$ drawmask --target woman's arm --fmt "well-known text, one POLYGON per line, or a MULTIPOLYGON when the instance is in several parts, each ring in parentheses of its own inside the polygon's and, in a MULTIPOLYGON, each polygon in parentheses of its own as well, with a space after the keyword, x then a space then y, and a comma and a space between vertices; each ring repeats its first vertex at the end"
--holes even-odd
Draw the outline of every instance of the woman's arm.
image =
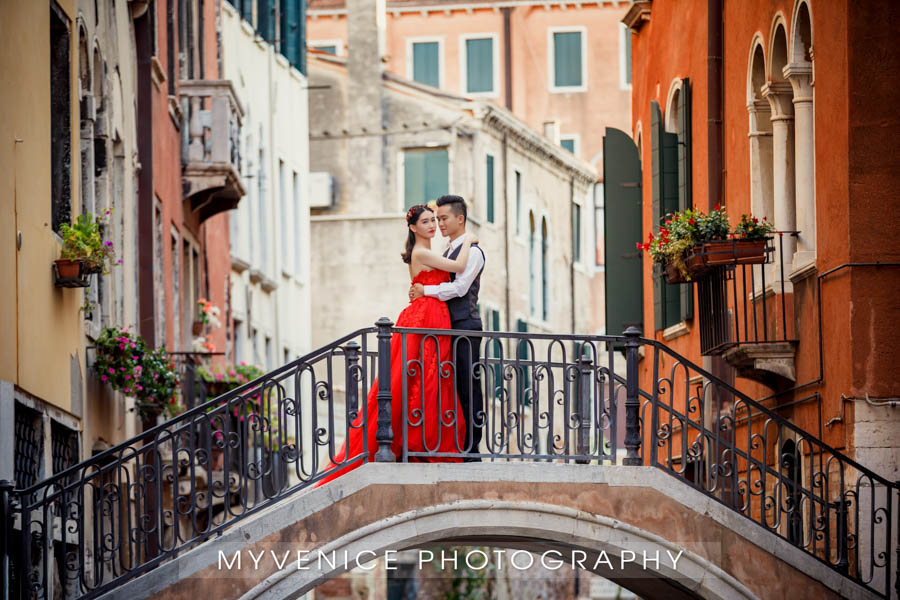
POLYGON ((450 272, 459 273, 465 270, 468 259, 471 244, 476 240, 475 236, 471 234, 465 234, 466 236, 461 248, 460 252, 456 259, 452 259, 446 258, 437 253, 430 250, 422 249, 414 250, 413 256, 419 262, 425 266, 450 272))

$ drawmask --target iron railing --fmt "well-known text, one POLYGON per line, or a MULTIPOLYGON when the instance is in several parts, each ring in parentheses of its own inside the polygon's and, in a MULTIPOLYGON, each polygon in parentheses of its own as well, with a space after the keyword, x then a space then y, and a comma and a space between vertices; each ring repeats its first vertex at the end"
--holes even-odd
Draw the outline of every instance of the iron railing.
POLYGON ((0 566, 15 562, 17 577, 11 582, 8 568, 0 569, 2 590, 22 598, 94 598, 146 572, 264 508, 339 471, 371 461, 449 460, 464 457, 495 461, 548 461, 655 466, 781 537, 853 581, 886 598, 896 589, 900 487, 868 470, 667 348, 631 329, 623 336, 589 336, 396 328, 384 318, 374 326, 353 333, 24 490, 0 484, 0 566), (484 351, 461 385, 481 391, 484 407, 457 408, 457 365, 451 356, 462 343, 484 351), (350 436, 360 440, 358 449, 338 458, 339 444, 350 436), (455 435, 449 450, 441 442, 444 427, 455 435), (477 427, 485 433, 478 449, 472 442, 477 427), (469 442, 454 428, 465 424, 469 442), (372 420, 376 428, 373 444, 368 434, 372 420))
POLYGON ((800 232, 784 230, 767 239, 764 251, 765 263, 759 264, 745 263, 749 256, 742 256, 738 240, 734 240, 734 260, 729 264, 712 267, 696 278, 697 285, 701 354, 708 355, 720 354, 736 346, 747 344, 776 343, 797 343, 793 320, 793 304, 791 300, 791 285, 785 276, 785 236, 792 240, 800 232))

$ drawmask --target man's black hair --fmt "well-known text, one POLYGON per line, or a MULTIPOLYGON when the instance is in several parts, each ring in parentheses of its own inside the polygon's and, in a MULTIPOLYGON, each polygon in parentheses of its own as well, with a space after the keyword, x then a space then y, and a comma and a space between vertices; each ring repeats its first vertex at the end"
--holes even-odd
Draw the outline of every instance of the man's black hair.
POLYGON ((455 195, 445 195, 440 197, 436 200, 436 204, 439 208, 441 206, 449 205, 453 214, 457 216, 462 215, 464 218, 464 224, 467 224, 467 210, 465 201, 462 197, 455 195))

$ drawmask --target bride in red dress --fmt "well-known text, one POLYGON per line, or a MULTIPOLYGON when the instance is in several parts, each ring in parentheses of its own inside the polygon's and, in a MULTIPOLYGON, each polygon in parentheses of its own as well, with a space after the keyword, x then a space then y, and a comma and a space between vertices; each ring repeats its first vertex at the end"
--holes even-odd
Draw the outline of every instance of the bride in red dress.
MULTIPOLYGON (((407 431, 409 452, 461 453, 464 446, 465 424, 461 407, 454 388, 455 374, 449 366, 452 362, 451 337, 437 335, 438 345, 434 343, 434 337, 425 340, 424 356, 420 356, 422 335, 407 334, 406 361, 420 360, 424 376, 416 370, 407 379, 408 415, 402 415, 402 375, 403 371, 400 334, 395 333, 391 338, 392 450, 398 459, 402 454, 404 417, 409 419, 407 431), (443 369, 445 377, 439 377, 439 368, 443 369)), ((402 259, 408 264, 412 283, 435 285, 449 280, 449 272, 460 273, 465 269, 473 236, 468 234, 456 259, 450 260, 431 250, 431 242, 436 230, 435 212, 427 205, 415 205, 406 214, 409 233, 402 259)), ((363 453, 363 435, 367 435, 369 460, 373 461, 378 446, 375 439, 378 409, 377 402, 378 381, 376 377, 367 395, 368 424, 362 428, 363 410, 359 412, 345 442, 324 471, 330 473, 315 485, 321 485, 363 464, 359 459, 348 465, 340 466, 347 458, 354 459, 363 453)), ((395 327, 437 329, 451 329, 448 307, 443 301, 427 296, 412 301, 400 314, 396 321, 395 327)), ((409 457, 409 462, 462 462, 462 457, 409 457)))

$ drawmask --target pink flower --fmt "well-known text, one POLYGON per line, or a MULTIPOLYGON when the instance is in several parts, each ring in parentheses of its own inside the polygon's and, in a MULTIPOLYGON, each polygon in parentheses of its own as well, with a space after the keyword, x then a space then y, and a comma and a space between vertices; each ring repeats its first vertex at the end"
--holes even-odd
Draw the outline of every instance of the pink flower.
POLYGON ((129 380, 131 377, 130 375, 126 374, 125 376, 125 380, 129 380))
POLYGON ((122 264, 123 262, 123 260, 121 259, 116 260, 117 264, 122 264))
POLYGON ((120 371, 124 371, 126 370, 125 367, 120 367, 120 371))
POLYGON ((240 364, 242 366, 246 366, 246 362, 244 361, 240 361, 239 365, 240 364))
POLYGON ((132 342, 130 346, 131 346, 132 349, 135 349, 136 347, 135 343, 132 342))
POLYGON ((125 388, 123 392, 130 393, 131 390, 129 388, 125 388))
POLYGON ((110 374, 114 374, 115 373, 115 369, 111 367, 108 370, 108 371, 110 374))
POLYGON ((138 391, 144 390, 143 389, 143 387, 139 385, 136 386, 136 387, 138 391))
POLYGON ((124 350, 125 349, 125 345, 124 344, 120 344, 119 347, 120 350, 124 350))
POLYGON ((236 374, 235 370, 231 369, 230 371, 229 369, 229 375, 232 377, 236 376, 236 374))
POLYGON ((106 382, 108 379, 109 378, 105 375, 102 375, 101 377, 101 381, 106 382))
POLYGON ((132 360, 136 360, 135 361, 139 360, 139 357, 137 356, 132 356, 132 360))
POLYGON ((217 373, 216 375, 216 379, 217 381, 221 381, 223 379, 223 375, 221 373, 217 373))

